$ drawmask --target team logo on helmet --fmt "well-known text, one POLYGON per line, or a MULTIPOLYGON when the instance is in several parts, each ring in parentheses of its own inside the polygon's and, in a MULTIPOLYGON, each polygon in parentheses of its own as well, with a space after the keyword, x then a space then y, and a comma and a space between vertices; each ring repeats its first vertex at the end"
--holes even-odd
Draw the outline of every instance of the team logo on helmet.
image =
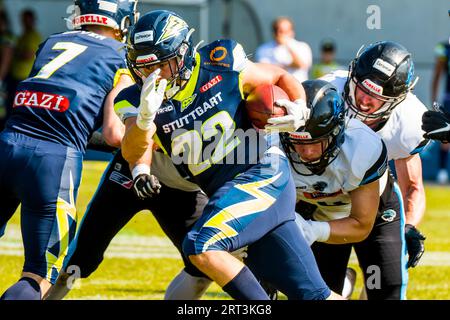
POLYGON ((136 33, 134 36, 134 43, 137 44, 139 43, 153 41, 154 39, 154 34, 153 30, 148 30, 150 31, 145 31, 136 33))
POLYGON ((166 40, 174 37, 178 35, 180 31, 185 30, 183 29, 188 29, 188 26, 186 22, 180 18, 176 16, 172 15, 170 15, 167 20, 162 32, 161 36, 159 38, 156 43, 156 45, 166 40))
POLYGON ((389 63, 379 58, 377 58, 373 66, 376 69, 380 71, 390 77, 394 72, 395 71, 395 67, 389 63))

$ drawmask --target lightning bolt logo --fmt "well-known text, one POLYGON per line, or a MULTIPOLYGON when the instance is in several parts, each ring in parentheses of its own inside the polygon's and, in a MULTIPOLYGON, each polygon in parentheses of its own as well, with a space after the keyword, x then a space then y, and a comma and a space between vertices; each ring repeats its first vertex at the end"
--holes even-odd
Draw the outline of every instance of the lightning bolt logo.
POLYGON ((58 254, 52 250, 47 250, 46 255, 48 268, 47 273, 48 280, 51 276, 51 271, 54 266, 58 271, 61 269, 64 259, 67 254, 69 245, 69 217, 76 221, 76 210, 74 196, 74 186, 73 181, 72 172, 69 172, 70 185, 69 194, 69 203, 60 197, 57 198, 57 229, 59 241, 59 250, 58 254))
POLYGON ((277 199, 260 189, 278 180, 282 173, 278 173, 280 174, 265 180, 236 185, 234 187, 256 198, 231 205, 221 210, 206 222, 203 227, 208 227, 218 229, 216 235, 214 236, 204 244, 202 252, 205 252, 209 246, 219 241, 236 236, 239 233, 227 223, 231 221, 239 219, 239 218, 255 214, 267 210, 277 199))
POLYGON ((155 44, 156 45, 179 34, 180 31, 188 28, 188 26, 185 21, 171 14, 168 18, 164 27, 161 35, 155 44))

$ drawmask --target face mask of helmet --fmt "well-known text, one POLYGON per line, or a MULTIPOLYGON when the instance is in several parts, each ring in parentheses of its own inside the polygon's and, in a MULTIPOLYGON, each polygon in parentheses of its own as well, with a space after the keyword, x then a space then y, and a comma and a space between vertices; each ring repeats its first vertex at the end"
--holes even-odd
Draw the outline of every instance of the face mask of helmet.
MULTIPOLYGON (((142 57, 137 57, 136 62, 131 62, 128 58, 127 60, 131 69, 134 74, 134 79, 138 84, 142 85, 143 81, 154 71, 159 68, 163 68, 167 66, 170 70, 171 75, 167 80, 167 85, 165 93, 165 99, 169 99, 176 95, 184 86, 186 81, 190 79, 192 73, 192 69, 189 69, 184 65, 185 57, 188 51, 188 44, 183 42, 175 53, 160 60, 149 62, 144 61, 149 57, 144 56, 142 57)), ((191 29, 188 35, 189 37, 195 29, 191 29)))
POLYGON ((342 125, 337 125, 333 131, 325 136, 313 139, 299 139, 297 133, 281 133, 281 140, 293 168, 298 174, 306 176, 317 175, 321 175, 325 170, 327 166, 335 160, 340 150, 340 146, 343 141, 343 134, 345 125, 342 122, 342 125), (316 159, 310 160, 303 159, 294 146, 303 145, 311 145, 313 144, 320 144, 321 150, 320 156, 316 159))
POLYGON ((344 92, 344 98, 348 108, 348 116, 355 117, 364 122, 370 123, 372 127, 379 125, 386 122, 394 108, 404 100, 409 92, 413 89, 418 80, 417 76, 413 81, 414 70, 414 66, 409 54, 404 48, 397 44, 389 42, 381 42, 369 46, 367 49, 360 48, 355 59, 351 63, 349 69, 349 77, 345 85, 344 92), (368 95, 382 103, 378 110, 371 112, 363 111, 358 104, 356 96, 356 90, 361 90, 363 94, 368 95), (398 62, 387 63, 384 59, 390 54, 392 60, 397 60, 398 62), (383 94, 390 91, 391 95, 383 94))
POLYGON ((136 83, 141 86, 146 77, 158 68, 164 67, 166 71, 164 77, 168 82, 165 94, 165 99, 170 99, 183 89, 192 74, 195 64, 195 55, 198 45, 194 47, 191 38, 192 34, 195 30, 188 27, 187 23, 174 13, 166 10, 156 10, 143 15, 130 33, 128 40, 128 44, 127 63, 130 70, 136 83))

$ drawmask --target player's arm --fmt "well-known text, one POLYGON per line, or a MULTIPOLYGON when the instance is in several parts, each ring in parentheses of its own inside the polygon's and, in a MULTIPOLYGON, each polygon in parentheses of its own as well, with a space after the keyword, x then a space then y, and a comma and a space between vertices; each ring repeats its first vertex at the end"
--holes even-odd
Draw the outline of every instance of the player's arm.
POLYGON ((126 128, 125 135, 122 141, 122 153, 132 169, 140 160, 148 149, 152 147, 152 142, 151 138, 156 131, 156 127, 153 121, 159 108, 163 102, 164 94, 167 83, 166 79, 162 79, 157 87, 156 82, 159 76, 160 69, 157 69, 144 81, 140 95, 140 104, 139 104, 137 117, 128 118, 125 124, 126 128))
POLYGON ((245 68, 241 74, 241 78, 244 94, 247 95, 258 86, 268 84, 273 84, 278 86, 284 90, 288 95, 291 101, 294 101, 298 99, 307 99, 301 83, 296 80, 296 78, 280 67, 271 64, 259 63, 255 63, 248 61, 245 68))
POLYGON ((422 166, 419 154, 414 154, 407 158, 395 160, 395 165, 399 186, 401 190, 403 198, 406 220, 406 224, 410 224, 414 226, 418 225, 422 219, 425 211, 425 203, 426 205, 425 195, 422 177, 422 166))
POLYGON ((114 101, 119 92, 130 86, 134 83, 129 74, 124 73, 120 77, 117 84, 115 86, 106 97, 104 105, 103 124, 103 128, 102 133, 106 143, 111 146, 116 147, 120 147, 122 139, 124 135, 125 131, 125 127, 116 114, 114 110, 114 101))
POLYGON ((306 106, 305 99, 305 93, 302 85, 291 74, 279 67, 273 65, 258 63, 253 63, 248 61, 241 78, 244 94, 248 94, 258 86, 268 84, 273 84, 278 86, 284 90, 288 95, 290 99, 283 99, 275 101, 277 105, 285 108, 287 112, 286 116, 272 118, 268 119, 268 123, 265 127, 266 130, 272 130, 280 132, 291 132, 295 131, 304 124, 309 114, 309 110, 306 106))
POLYGON ((424 243, 425 237, 416 227, 419 224, 423 217, 425 209, 425 196, 422 178, 422 169, 421 160, 419 154, 414 154, 407 158, 396 160, 395 163, 398 181, 401 191, 404 203, 406 220, 405 229, 405 238, 409 257, 408 260, 407 267, 415 267, 425 251, 424 243))
POLYGON ((332 244, 339 244, 360 242, 367 238, 373 227, 379 204, 379 180, 377 180, 368 184, 361 186, 350 192, 351 201, 352 203, 351 212, 349 216, 345 218, 329 221, 330 227, 330 238, 325 242, 332 244))
POLYGON ((122 154, 124 158, 129 164, 131 171, 137 164, 147 164, 149 167, 151 163, 151 151, 149 156, 148 151, 152 149, 153 143, 152 136, 156 131, 156 127, 152 121, 147 130, 142 130, 136 123, 137 117, 130 117, 125 120, 125 134, 123 138, 121 146, 122 148, 122 154))

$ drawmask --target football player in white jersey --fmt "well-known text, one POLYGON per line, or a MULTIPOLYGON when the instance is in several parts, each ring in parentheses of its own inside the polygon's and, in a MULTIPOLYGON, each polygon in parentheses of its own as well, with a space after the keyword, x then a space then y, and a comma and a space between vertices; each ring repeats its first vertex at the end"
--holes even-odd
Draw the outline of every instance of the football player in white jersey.
MULTIPOLYGON (((433 108, 436 110, 431 110, 424 113, 422 120, 422 129, 426 132, 424 136, 425 138, 442 141, 440 142, 445 143, 450 142, 450 113, 443 108, 433 108)), ((450 81, 450 74, 447 79, 447 82, 450 81)), ((447 11, 450 17, 450 10, 447 11)), ((449 72, 448 67, 446 72, 449 72)))
MULTIPOLYGON (((351 63, 349 72, 340 70, 321 78, 334 84, 343 95, 349 116, 358 118, 373 129, 383 140, 387 148, 388 160, 394 160, 398 184, 400 188, 403 202, 398 210, 381 210, 374 227, 373 237, 369 236, 368 241, 372 241, 374 246, 380 249, 380 263, 374 263, 380 267, 382 279, 381 287, 402 288, 389 293, 382 290, 366 288, 369 299, 390 299, 405 298, 407 278, 407 268, 416 266, 424 251, 424 237, 416 228, 422 219, 425 209, 425 196, 422 178, 422 167, 419 152, 427 145, 428 140, 423 138, 424 133, 421 129, 421 120, 423 113, 427 110, 423 103, 411 92, 418 80, 414 75, 414 65, 410 53, 401 45, 393 42, 383 41, 372 44, 360 51, 351 63), (401 264, 392 272, 382 266, 401 264), (405 252, 405 243, 409 258, 407 262, 403 260, 405 252), (401 216, 404 207, 405 217, 401 216), (390 250, 381 250, 389 246, 390 250)), ((382 198, 389 202, 397 201, 385 193, 391 188, 386 188, 382 198)), ((366 279, 371 275, 370 270, 363 270, 366 279)))

